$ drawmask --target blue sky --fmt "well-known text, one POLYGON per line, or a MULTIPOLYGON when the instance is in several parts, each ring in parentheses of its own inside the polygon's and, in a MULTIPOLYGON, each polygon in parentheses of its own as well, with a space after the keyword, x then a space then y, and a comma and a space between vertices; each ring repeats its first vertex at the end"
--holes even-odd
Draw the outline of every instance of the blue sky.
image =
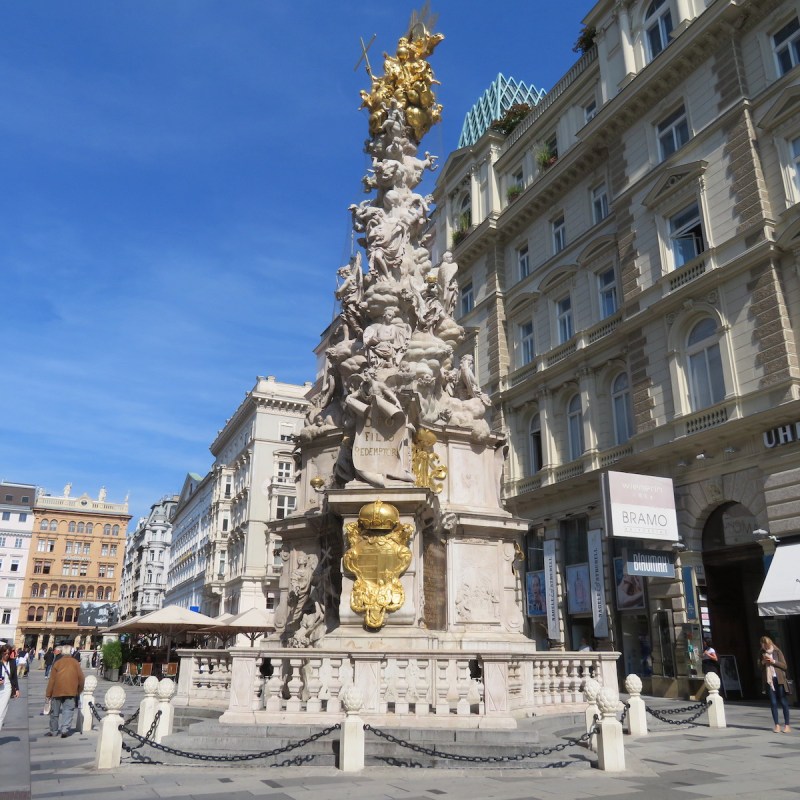
MULTIPOLYGON (((368 131, 357 91, 369 84, 363 69, 353 70, 360 53, 359 37, 378 36, 370 52, 377 68, 382 50, 393 50, 417 2, 269 0, 9 0, 0 6, 0 325, 5 355, 0 376, 0 479, 34 483, 58 494, 69 480, 75 493, 96 493, 105 484, 111 502, 129 496, 134 521, 163 495, 179 491, 187 471, 205 473, 213 460, 207 447, 260 373, 298 384, 314 378, 313 348, 334 311, 335 272, 351 252, 349 204, 363 199, 360 181, 368 164, 362 148, 368 131)), ((441 0, 432 4, 445 39, 432 58, 445 118, 422 143, 443 161, 456 146, 465 113, 499 72, 549 90, 578 57, 571 49, 591 2, 441 0)))

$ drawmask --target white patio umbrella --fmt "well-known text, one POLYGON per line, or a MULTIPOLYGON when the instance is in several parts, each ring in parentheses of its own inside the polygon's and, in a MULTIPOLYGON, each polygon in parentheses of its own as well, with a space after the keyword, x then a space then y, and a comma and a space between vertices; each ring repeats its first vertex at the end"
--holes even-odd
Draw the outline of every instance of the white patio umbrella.
POLYGON ((148 614, 127 621, 114 626, 114 633, 161 633, 167 638, 167 651, 168 653, 172 639, 175 635, 189 631, 198 631, 214 625, 216 620, 208 616, 176 605, 169 605, 148 614))
POLYGON ((274 629, 274 618, 273 614, 263 609, 257 608, 251 608, 236 615, 226 623, 225 628, 232 633, 240 633, 246 635, 250 640, 252 648, 254 646, 255 639, 274 629))

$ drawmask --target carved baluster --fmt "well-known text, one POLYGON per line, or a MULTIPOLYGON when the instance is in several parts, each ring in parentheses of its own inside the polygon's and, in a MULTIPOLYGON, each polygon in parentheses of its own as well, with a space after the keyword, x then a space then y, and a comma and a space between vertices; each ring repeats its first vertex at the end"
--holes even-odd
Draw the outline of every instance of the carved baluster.
POLYGON ((289 698, 286 702, 286 713, 297 713, 301 711, 301 699, 300 694, 303 688, 303 682, 300 676, 300 671, 302 667, 302 658, 297 657, 289 659, 289 679, 288 684, 289 698))
POLYGON ((457 688, 459 697, 456 710, 457 715, 470 715, 470 705, 468 697, 470 687, 469 664, 466 660, 460 659, 456 661, 457 675, 457 688))
POLYGON ((342 684, 340 670, 342 662, 342 658, 330 658, 330 665, 329 696, 327 702, 326 709, 328 713, 339 713, 341 709, 340 692, 341 694, 342 684))
POLYGON ((569 659, 563 659, 560 661, 559 680, 559 702, 564 703, 569 702, 569 697, 568 693, 569 687, 569 678, 568 671, 570 662, 569 659))
POLYGON ((429 693, 429 687, 427 671, 429 664, 428 659, 417 659, 418 673, 417 688, 416 692, 415 713, 416 716, 427 716, 430 710, 429 693))
POLYGON ((266 689, 267 697, 265 705, 266 710, 271 713, 280 713, 282 709, 282 690, 283 686, 282 669, 282 663, 273 657, 272 661, 274 669, 272 676, 267 680, 266 689))
POLYGON ((410 708, 407 697, 409 688, 406 673, 409 663, 409 659, 397 659, 396 662, 397 669, 396 688, 395 713, 399 715, 408 715, 410 708))
POLYGON ((306 711, 310 713, 319 713, 322 709, 322 702, 319 696, 322 685, 319 675, 322 662, 322 658, 310 658, 307 667, 307 673, 306 688, 308 693, 308 697, 306 703, 306 711))
POLYGON ((438 715, 447 715, 450 711, 448 696, 449 688, 447 675, 448 669, 448 660, 441 658, 435 662, 436 674, 436 683, 435 687, 436 697, 436 702, 435 713, 438 715))

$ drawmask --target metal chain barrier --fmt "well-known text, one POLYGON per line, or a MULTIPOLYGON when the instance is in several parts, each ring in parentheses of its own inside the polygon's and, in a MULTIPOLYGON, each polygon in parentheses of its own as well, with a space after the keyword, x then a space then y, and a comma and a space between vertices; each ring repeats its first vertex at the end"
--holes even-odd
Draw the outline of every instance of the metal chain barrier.
MULTIPOLYGON (((98 714, 98 709, 107 712, 107 708, 103 704, 90 702, 88 705, 93 715, 98 722, 102 721, 102 717, 98 714)), ((140 708, 136 708, 138 709, 122 724, 129 725, 135 721, 139 717, 140 708)))
POLYGON ((623 702, 623 710, 619 722, 622 724, 624 724, 626 718, 631 704, 627 702, 623 702))
POLYGON ((364 730, 369 731, 377 736, 397 745, 425 755, 462 762, 473 763, 498 763, 518 761, 540 757, 563 751, 568 747, 578 746, 587 742, 597 731, 597 723, 595 722, 591 729, 579 738, 570 738, 560 744, 520 754, 499 756, 474 756, 444 752, 434 748, 427 748, 407 741, 367 724, 364 725, 364 730))
POLYGON ((647 712, 660 721, 673 725, 687 725, 692 723, 705 713, 708 709, 711 703, 710 702, 702 702, 689 706, 673 709, 667 709, 657 710, 649 706, 645 706, 647 712), (668 716, 688 713, 693 711, 697 711, 692 716, 682 719, 670 719, 668 716))
MULTIPOLYGON (((341 728, 341 723, 336 724, 324 729, 301 740, 273 750, 239 755, 223 755, 194 753, 175 748, 153 741, 147 736, 143 736, 121 724, 119 730, 129 735, 140 742, 139 746, 132 748, 123 741, 123 748, 137 758, 137 756, 133 751, 146 744, 155 749, 165 753, 195 760, 215 762, 246 762, 270 757, 293 751, 312 743, 324 737, 341 728)), ((291 763, 303 763, 311 758, 298 756, 285 762, 287 765, 291 763)), ((146 757, 138 756, 139 760, 156 763, 146 757)))
POLYGON ((102 717, 99 714, 97 709, 100 708, 103 710, 105 710, 102 705, 89 702, 88 705, 93 715, 98 722, 102 721, 102 717))

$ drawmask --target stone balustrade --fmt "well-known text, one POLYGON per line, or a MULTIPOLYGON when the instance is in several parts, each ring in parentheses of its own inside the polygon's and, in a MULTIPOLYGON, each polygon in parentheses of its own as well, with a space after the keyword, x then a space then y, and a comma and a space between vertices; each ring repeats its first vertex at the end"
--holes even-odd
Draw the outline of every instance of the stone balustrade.
POLYGON ((534 652, 485 651, 478 654, 461 651, 369 651, 347 652, 322 649, 299 650, 276 647, 244 648, 224 650, 180 651, 181 665, 174 704, 226 709, 221 721, 233 723, 301 721, 328 724, 343 717, 341 695, 349 686, 357 686, 363 699, 361 715, 387 723, 446 727, 513 727, 515 717, 583 704, 582 680, 592 674, 600 684, 617 688, 616 653, 534 652))

